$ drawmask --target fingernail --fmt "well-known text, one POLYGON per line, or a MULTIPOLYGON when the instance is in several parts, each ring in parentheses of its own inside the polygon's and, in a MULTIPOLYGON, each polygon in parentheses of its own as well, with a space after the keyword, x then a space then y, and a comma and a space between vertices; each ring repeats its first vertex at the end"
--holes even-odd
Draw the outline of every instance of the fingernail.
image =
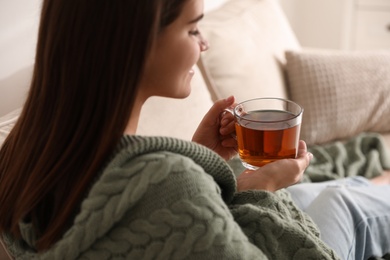
POLYGON ((312 160, 314 156, 313 155, 312 153, 308 152, 309 159, 312 160))

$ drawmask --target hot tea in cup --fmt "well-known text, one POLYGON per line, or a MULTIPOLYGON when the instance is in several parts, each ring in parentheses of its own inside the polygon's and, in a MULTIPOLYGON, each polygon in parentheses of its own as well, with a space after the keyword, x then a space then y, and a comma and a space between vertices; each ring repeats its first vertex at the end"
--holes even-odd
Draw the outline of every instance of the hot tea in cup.
POLYGON ((296 158, 298 150, 300 132, 303 110, 299 105, 289 100, 277 98, 257 98, 240 103, 232 109, 236 120, 235 124, 238 147, 238 152, 243 165, 249 169, 255 169, 276 160, 288 158, 296 158))

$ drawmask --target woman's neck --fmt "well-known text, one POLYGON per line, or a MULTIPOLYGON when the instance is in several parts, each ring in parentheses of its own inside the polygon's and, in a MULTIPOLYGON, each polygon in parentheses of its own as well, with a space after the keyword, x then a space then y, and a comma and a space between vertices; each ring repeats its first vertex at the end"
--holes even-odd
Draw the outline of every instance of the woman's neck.
POLYGON ((131 135, 137 134, 136 133, 138 124, 142 106, 144 102, 142 102, 138 100, 136 100, 132 109, 132 113, 131 114, 124 132, 124 134, 131 135))

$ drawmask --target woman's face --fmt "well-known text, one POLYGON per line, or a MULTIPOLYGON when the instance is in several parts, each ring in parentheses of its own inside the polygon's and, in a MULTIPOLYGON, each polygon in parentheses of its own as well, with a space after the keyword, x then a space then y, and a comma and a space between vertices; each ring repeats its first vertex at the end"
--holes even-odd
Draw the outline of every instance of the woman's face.
POLYGON ((187 0, 183 7, 182 11, 176 20, 161 31, 157 38, 156 43, 149 56, 146 65, 139 90, 140 97, 144 100, 152 96, 159 96, 177 98, 185 98, 190 94, 191 90, 190 82, 194 74, 193 68, 200 56, 200 52, 206 50, 208 45, 206 41, 202 37, 198 29, 198 22, 203 16, 203 0, 187 0))

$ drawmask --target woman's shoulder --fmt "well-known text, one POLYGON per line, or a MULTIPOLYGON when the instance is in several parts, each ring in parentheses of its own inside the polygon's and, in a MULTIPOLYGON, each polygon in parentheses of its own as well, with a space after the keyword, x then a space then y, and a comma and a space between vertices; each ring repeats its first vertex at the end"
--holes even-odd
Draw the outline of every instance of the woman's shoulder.
POLYGON ((113 199, 117 199, 121 196, 125 196, 125 202, 120 202, 121 209, 117 209, 116 212, 123 212, 134 206, 145 194, 161 192, 162 199, 164 194, 168 194, 167 198, 174 194, 174 196, 182 196, 201 191, 217 192, 224 197, 232 197, 234 193, 236 184, 234 175, 230 168, 223 159, 208 149, 204 147, 188 141, 165 137, 154 137, 124 136, 121 141, 110 161, 107 165, 98 179, 93 185, 86 199, 86 201, 99 197, 99 198, 106 197, 105 201, 113 199))
MULTIPOLYGON (((236 185, 235 175, 230 167, 223 158, 211 150, 201 145, 192 142, 174 138, 166 137, 123 136, 111 159, 105 168, 100 179, 102 181, 116 179, 115 175, 120 172, 119 177, 127 179, 140 178, 142 171, 142 182, 151 182, 160 181, 166 178, 171 174, 179 172, 186 178, 193 179, 192 182, 196 181, 195 176, 208 179, 210 183, 216 183, 221 187, 224 199, 229 200, 232 198, 236 185)), ((175 180, 171 182, 175 185, 175 180)))
POLYGON ((158 136, 148 136, 126 135, 121 138, 111 157, 110 164, 116 166, 119 164, 125 164, 136 157, 148 154, 155 154, 159 152, 169 152, 190 158, 199 164, 207 165, 210 160, 218 164, 224 165, 223 159, 218 155, 209 149, 196 143, 185 140, 170 137, 158 136))
MULTIPOLYGON (((208 175, 209 170, 203 161, 199 160, 199 157, 207 157, 214 158, 215 161, 219 161, 218 156, 206 148, 184 140, 166 137, 124 136, 112 156, 107 165, 104 169, 98 181, 95 185, 99 185, 99 182, 105 183, 120 179, 129 183, 134 180, 142 182, 150 182, 152 183, 159 182, 165 179, 171 174, 177 174, 179 171, 184 177, 188 173, 195 173, 208 175)), ((219 162, 222 168, 225 163, 219 162)), ((141 184, 146 186, 146 183, 141 184)))
MULTIPOLYGON (((95 192, 105 192, 106 189, 100 190, 100 187, 110 186, 117 190, 117 194, 125 189, 130 190, 134 193, 140 193, 135 197, 139 197, 145 192, 163 183, 166 189, 171 188, 177 191, 182 189, 180 181, 185 180, 187 186, 197 186, 201 180, 205 179, 209 185, 215 185, 215 182, 210 174, 206 172, 204 168, 198 164, 190 157, 176 152, 162 150, 160 151, 154 151, 137 155, 130 158, 123 154, 119 154, 120 158, 114 163, 106 167, 99 179, 93 186, 91 190, 90 196, 95 196, 95 192), (141 189, 138 187, 144 187, 141 189)), ((116 160, 117 158, 112 159, 116 160)))

